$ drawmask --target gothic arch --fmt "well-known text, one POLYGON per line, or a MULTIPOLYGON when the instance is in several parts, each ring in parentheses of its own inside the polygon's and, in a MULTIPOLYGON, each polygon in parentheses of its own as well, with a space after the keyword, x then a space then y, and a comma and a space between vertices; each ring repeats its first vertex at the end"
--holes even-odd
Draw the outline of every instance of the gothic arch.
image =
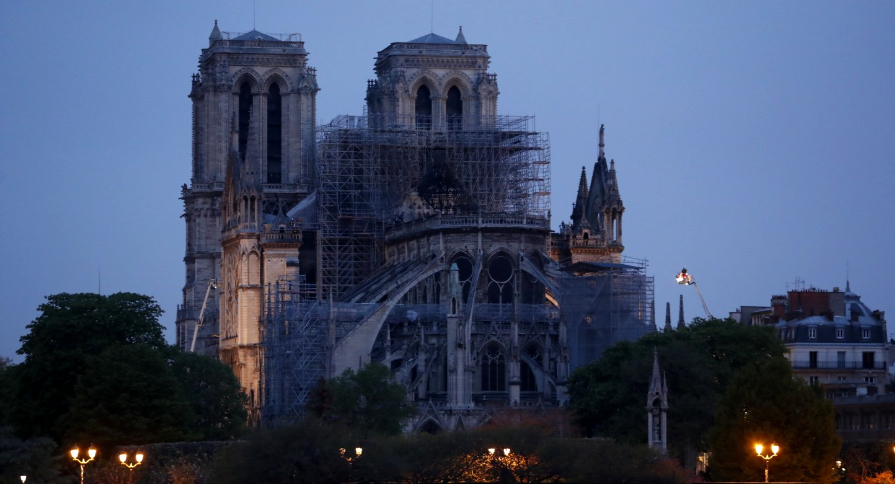
POLYGON ((428 70, 424 70, 418 73, 417 73, 409 84, 409 92, 412 97, 415 97, 418 90, 422 85, 426 85, 432 95, 440 95, 441 91, 439 87, 438 78, 435 74, 428 70))
POLYGON ((439 421, 432 417, 428 417, 420 423, 416 428, 416 432, 421 433, 426 432, 424 433, 435 434, 444 429, 442 425, 439 421))
POLYGON ((277 83, 284 94, 293 91, 294 86, 289 77, 285 72, 278 68, 272 68, 265 72, 261 91, 267 93, 272 83, 277 83))
POLYGON ((473 82, 466 74, 460 71, 451 71, 442 77, 440 95, 446 97, 450 88, 456 86, 460 91, 464 102, 472 98, 472 88, 473 82))
POLYGON ((262 84, 262 77, 253 69, 246 67, 234 73, 232 77, 234 81, 232 85, 232 89, 235 94, 239 94, 240 88, 243 82, 247 80, 250 81, 252 92, 252 94, 259 94, 259 88, 262 84))

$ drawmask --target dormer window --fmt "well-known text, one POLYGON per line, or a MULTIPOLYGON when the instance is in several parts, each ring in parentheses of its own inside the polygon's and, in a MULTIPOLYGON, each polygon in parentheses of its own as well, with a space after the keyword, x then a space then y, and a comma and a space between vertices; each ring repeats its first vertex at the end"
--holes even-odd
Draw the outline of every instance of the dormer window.
POLYGON ((811 339, 816 339, 817 337, 817 328, 815 327, 812 327, 808 328, 808 338, 811 339))
POLYGON ((862 338, 865 339, 870 339, 870 333, 871 333, 869 328, 866 328, 862 329, 862 338))
POLYGON ((839 339, 844 339, 844 328, 837 328, 836 331, 836 338, 839 339))

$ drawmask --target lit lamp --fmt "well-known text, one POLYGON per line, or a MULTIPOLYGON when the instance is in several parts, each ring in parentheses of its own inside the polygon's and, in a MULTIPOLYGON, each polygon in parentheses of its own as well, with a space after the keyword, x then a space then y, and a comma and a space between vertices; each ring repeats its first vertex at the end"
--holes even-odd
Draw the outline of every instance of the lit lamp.
POLYGON ((78 456, 81 453, 77 444, 69 451, 72 459, 80 464, 80 480, 81 484, 84 484, 84 469, 86 464, 92 461, 95 457, 97 453, 97 449, 91 444, 87 452, 89 458, 86 459, 84 458, 79 459, 78 456))
POLYGON ((363 449, 360 447, 356 447, 355 450, 355 456, 353 457, 348 457, 346 454, 346 450, 345 448, 341 448, 339 449, 341 457, 343 458, 350 463, 351 463, 362 455, 363 449))
POLYGON ((769 462, 773 457, 777 456, 778 452, 780 448, 776 444, 772 444, 771 447, 772 454, 767 454, 769 455, 761 454, 764 448, 762 444, 755 444, 755 450, 757 455, 765 460, 766 464, 765 475, 765 483, 768 483, 769 462))
POLYGON ((129 482, 132 482, 132 475, 133 469, 142 463, 144 456, 142 452, 138 451, 134 456, 136 463, 127 463, 127 458, 128 456, 126 452, 119 453, 119 459, 122 465, 126 466, 129 470, 129 482))
POLYGON ((26 475, 21 475, 20 477, 22 484, 25 484, 27 477, 26 475))

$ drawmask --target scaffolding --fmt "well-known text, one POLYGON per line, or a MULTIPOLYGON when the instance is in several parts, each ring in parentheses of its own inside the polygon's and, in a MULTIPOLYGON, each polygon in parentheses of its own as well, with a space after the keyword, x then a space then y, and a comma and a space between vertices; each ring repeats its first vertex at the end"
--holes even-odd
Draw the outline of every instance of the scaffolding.
POLYGON ((318 129, 319 160, 317 174, 318 193, 320 298, 338 298, 381 266, 384 228, 395 220, 396 210, 414 189, 439 213, 504 214, 530 219, 548 219, 550 190, 549 143, 547 134, 535 132, 533 117, 500 116, 465 119, 463 125, 452 123, 447 130, 428 129, 432 123, 419 123, 419 119, 377 115, 341 116, 318 129))
POLYGON ((647 261, 626 258, 623 264, 597 264, 594 271, 587 274, 569 275, 558 280, 558 286, 563 295, 564 306, 563 311, 566 323, 570 356, 570 370, 575 369, 598 359, 604 350, 620 341, 627 340, 632 341, 655 329, 651 307, 654 299, 654 277, 646 275, 647 261))
POLYGON ((281 281, 267 287, 266 317, 261 327, 261 337, 263 354, 262 365, 263 424, 268 426, 287 423, 304 414, 304 407, 312 390, 317 384, 319 379, 326 376, 328 327, 328 313, 314 297, 314 287, 299 278, 299 282, 281 281))

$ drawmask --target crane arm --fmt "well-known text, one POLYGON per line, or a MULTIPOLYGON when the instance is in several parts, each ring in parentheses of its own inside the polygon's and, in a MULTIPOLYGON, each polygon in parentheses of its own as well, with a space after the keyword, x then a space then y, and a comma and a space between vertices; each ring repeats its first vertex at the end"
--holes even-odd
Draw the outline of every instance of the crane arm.
POLYGON ((213 278, 209 282, 203 302, 197 322, 194 328, 194 332, 193 334, 189 352, 191 353, 195 352, 195 348, 198 332, 203 322, 208 300, 212 290, 217 287, 216 282, 213 278))
POLYGON ((709 309, 698 287, 698 286, 694 280, 691 284, 695 287, 701 301, 704 310, 706 314, 707 318, 712 319, 713 317, 709 310, 709 309))

